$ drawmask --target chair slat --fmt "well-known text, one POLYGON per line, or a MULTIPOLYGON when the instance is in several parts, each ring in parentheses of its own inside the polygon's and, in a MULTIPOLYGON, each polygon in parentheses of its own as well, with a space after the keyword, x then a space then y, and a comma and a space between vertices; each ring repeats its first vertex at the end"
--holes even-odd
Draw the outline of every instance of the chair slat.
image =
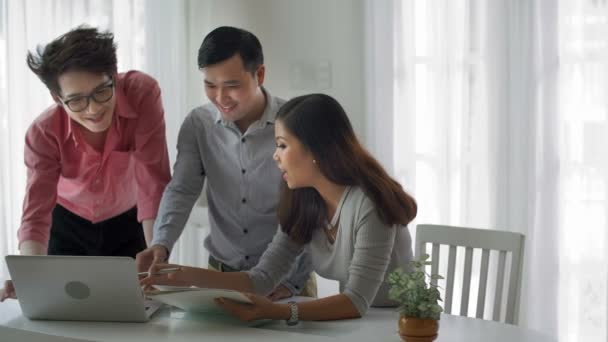
POLYGON ((420 239, 420 241, 417 237, 415 245, 415 249, 414 254, 415 252, 415 257, 418 258, 422 255, 426 253, 426 245, 427 241, 424 239, 420 239))
MULTIPOLYGON (((436 243, 432 243, 431 270, 431 274, 438 274, 440 255, 439 257, 440 251, 440 245, 436 243)), ((432 278, 431 282, 432 284, 437 285, 437 280, 432 278)))
POLYGON ((521 242, 518 249, 514 249, 511 255, 511 266, 509 283, 506 314, 505 318, 505 322, 511 324, 517 324, 518 320, 518 314, 517 309, 519 306, 519 290, 521 286, 521 277, 514 276, 520 274, 523 267, 523 260, 521 251, 524 247, 525 242, 523 237, 521 237, 521 242))
POLYGON ((448 264, 445 293, 444 297, 444 308, 446 313, 452 313, 452 302, 454 282, 455 267, 457 252, 457 247, 452 245, 453 246, 449 246, 448 264))
POLYGON ((512 250, 513 246, 520 245, 522 234, 504 231, 458 227, 452 226, 426 225, 421 225, 417 226, 424 228, 417 230, 416 240, 420 239, 425 241, 448 245, 453 245, 476 248, 485 248, 493 250, 512 250))
POLYGON ((468 308, 470 292, 471 274, 472 265, 473 247, 467 247, 465 251, 465 262, 463 276, 463 283, 461 303, 460 314, 462 316, 468 316, 468 308))
POLYGON ((476 318, 483 319, 484 314, 487 283, 488 276, 489 260, 490 250, 486 249, 482 249, 482 257, 480 269, 480 277, 479 282, 477 303, 476 314, 476 318))
POLYGON ((494 299, 493 320, 496 321, 500 321, 500 315, 501 309, 502 297, 504 278, 504 274, 506 259, 506 251, 500 251, 499 256, 499 262, 497 270, 497 275, 496 290, 494 299))

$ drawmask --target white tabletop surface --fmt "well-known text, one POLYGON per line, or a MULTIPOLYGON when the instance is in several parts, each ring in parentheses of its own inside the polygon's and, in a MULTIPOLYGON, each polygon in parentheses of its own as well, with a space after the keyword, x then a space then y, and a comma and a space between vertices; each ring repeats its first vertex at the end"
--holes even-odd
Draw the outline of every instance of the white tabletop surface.
MULTIPOLYGON (((298 326, 289 327, 280 321, 260 323, 255 326, 249 326, 228 316, 193 314, 166 307, 157 312, 148 323, 115 323, 93 322, 44 321, 30 320, 24 317, 17 301, 9 300, 0 304, 0 341, 47 342, 102 341, 139 341, 144 342, 167 341, 288 341, 292 342, 337 341, 400 341, 397 331, 398 314, 392 309, 370 309, 365 317, 360 319, 326 322, 301 322, 298 326)), ((504 341, 533 342, 554 342, 556 341, 539 333, 507 324, 449 315, 443 315, 440 321, 439 337, 436 342, 500 342, 504 341)))

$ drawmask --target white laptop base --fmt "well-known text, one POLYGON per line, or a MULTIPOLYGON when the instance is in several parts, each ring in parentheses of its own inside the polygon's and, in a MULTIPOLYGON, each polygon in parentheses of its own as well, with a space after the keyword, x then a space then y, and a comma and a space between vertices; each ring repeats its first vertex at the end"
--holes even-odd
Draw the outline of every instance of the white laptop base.
POLYGON ((127 257, 47 256, 32 256, 10 255, 5 257, 23 314, 30 319, 59 320, 128 322, 145 322, 160 307, 160 303, 144 299, 143 293, 139 284, 134 259, 127 257))

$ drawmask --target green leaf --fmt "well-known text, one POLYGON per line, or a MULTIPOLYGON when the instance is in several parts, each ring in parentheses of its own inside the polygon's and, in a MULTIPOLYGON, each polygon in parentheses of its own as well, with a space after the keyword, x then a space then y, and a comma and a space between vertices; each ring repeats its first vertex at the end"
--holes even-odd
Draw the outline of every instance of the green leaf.
POLYGON ((439 319, 442 308, 438 303, 441 299, 440 293, 436 285, 430 283, 431 280, 444 279, 439 275, 425 273, 425 266, 433 264, 429 259, 430 255, 426 254, 419 258, 412 260, 409 264, 414 271, 406 272, 401 268, 397 268, 388 274, 386 282, 389 284, 389 298, 399 303, 399 311, 404 315, 421 318, 439 319))

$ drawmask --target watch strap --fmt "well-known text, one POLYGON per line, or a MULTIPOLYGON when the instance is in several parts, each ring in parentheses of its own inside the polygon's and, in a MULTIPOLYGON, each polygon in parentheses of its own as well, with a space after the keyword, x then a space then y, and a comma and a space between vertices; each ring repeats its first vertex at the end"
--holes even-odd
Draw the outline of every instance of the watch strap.
POLYGON ((287 303, 290 307, 290 317, 287 321, 286 319, 286 325, 291 326, 295 325, 299 323, 299 312, 297 303, 295 301, 291 301, 287 303))

